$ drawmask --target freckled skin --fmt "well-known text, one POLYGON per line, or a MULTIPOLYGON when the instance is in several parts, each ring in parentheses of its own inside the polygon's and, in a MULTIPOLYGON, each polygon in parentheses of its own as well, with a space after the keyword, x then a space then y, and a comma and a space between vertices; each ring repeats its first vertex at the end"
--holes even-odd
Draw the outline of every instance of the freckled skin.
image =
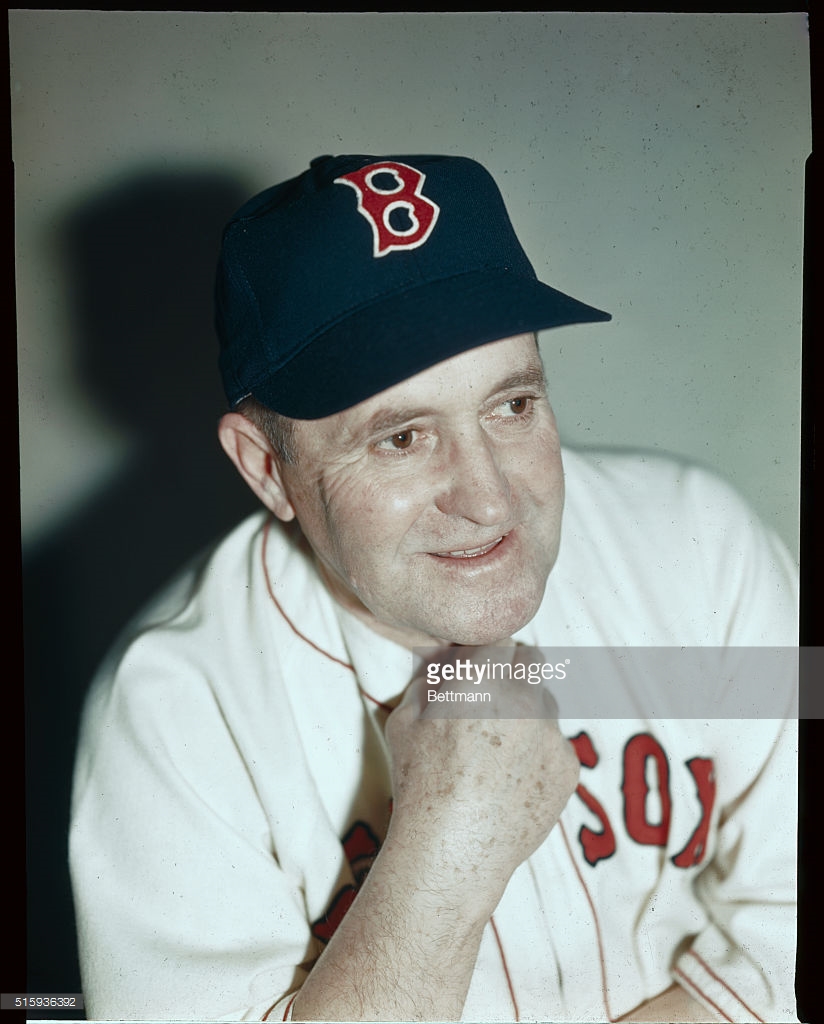
POLYGON ((485 644, 509 637, 536 613, 558 550, 563 499, 563 474, 555 419, 541 384, 542 370, 534 336, 529 334, 494 342, 445 361, 348 410, 317 421, 298 421, 295 433, 297 464, 280 466, 284 488, 329 588, 340 602, 379 633, 408 646, 445 643, 485 644), (450 552, 469 551, 489 545, 495 549, 476 558, 440 557, 450 552))

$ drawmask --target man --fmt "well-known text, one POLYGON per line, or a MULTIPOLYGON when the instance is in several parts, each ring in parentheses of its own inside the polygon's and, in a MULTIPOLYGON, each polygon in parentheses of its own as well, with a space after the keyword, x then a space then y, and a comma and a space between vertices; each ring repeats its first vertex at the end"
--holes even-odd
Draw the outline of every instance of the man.
MULTIPOLYGON (((481 166, 462 157, 321 157, 302 175, 258 195, 239 211, 224 234, 216 295, 222 373, 231 409, 219 423, 221 444, 266 509, 236 530, 149 609, 109 659, 89 699, 76 770, 71 853, 86 1003, 94 1017, 388 1020, 793 1020, 794 827, 769 825, 776 805, 793 819, 795 775, 793 730, 779 719, 712 720, 703 705, 672 719, 645 718, 641 680, 609 674, 607 690, 627 696, 624 715, 555 717, 546 686, 492 687, 496 704, 478 714, 444 714, 438 697, 465 700, 483 666, 535 664, 536 648, 670 647, 734 649, 796 644, 794 574, 785 554, 722 483, 695 469, 662 460, 564 453, 564 463, 536 342, 536 331, 609 317, 539 282, 514 235, 497 188, 481 166), (432 664, 461 666, 464 678, 432 691, 432 664)), ((578 686, 594 708, 597 670, 578 686)))

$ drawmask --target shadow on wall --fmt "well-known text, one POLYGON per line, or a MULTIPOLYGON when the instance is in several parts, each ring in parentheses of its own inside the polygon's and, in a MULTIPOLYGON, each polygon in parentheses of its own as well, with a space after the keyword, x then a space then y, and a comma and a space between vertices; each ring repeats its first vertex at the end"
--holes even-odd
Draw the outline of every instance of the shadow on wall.
POLYGON ((57 230, 73 302, 73 340, 80 377, 92 401, 136 440, 139 451, 110 485, 24 556, 24 634, 26 682, 28 873, 28 991, 45 993, 80 992, 66 844, 72 769, 79 711, 92 675, 117 632, 148 597, 189 558, 257 506, 219 446, 214 427, 225 406, 216 365, 217 342, 212 324, 212 287, 221 227, 249 193, 241 182, 222 174, 148 173, 122 182, 71 213, 57 230))

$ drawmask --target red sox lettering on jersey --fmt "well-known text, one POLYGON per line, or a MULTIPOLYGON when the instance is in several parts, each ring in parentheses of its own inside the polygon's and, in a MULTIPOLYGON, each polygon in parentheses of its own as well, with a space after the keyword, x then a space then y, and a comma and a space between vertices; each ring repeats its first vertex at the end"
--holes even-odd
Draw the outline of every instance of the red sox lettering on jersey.
POLYGON ((351 905, 380 848, 379 841, 367 823, 357 820, 343 839, 342 845, 353 875, 355 884, 344 885, 336 894, 324 917, 312 923, 312 933, 324 943, 328 942, 351 905))
POLYGON ((385 161, 370 165, 335 179, 335 183, 346 184, 354 189, 358 197, 358 210, 370 224, 373 234, 373 256, 381 257, 392 251, 414 249, 425 243, 435 226, 440 210, 439 206, 421 193, 426 175, 411 166, 396 161, 385 161), (404 211, 409 223, 402 226, 397 214, 399 210, 404 211))
MULTIPOLYGON (((624 748, 622 784, 624 824, 628 837, 640 845, 665 847, 669 835, 672 805, 670 792, 668 759, 660 743, 648 733, 637 733, 628 740, 624 748), (651 789, 647 780, 647 767, 650 762, 655 766, 660 806, 656 821, 650 821, 647 812, 647 799, 651 789)), ((670 859, 676 867, 687 868, 698 865, 703 860, 716 792, 714 765, 711 758, 693 757, 684 763, 692 776, 701 810, 701 817, 683 849, 670 859)), ((601 830, 597 831, 584 824, 580 829, 579 840, 585 860, 593 866, 616 851, 616 839, 611 823, 601 803, 582 783, 576 789, 577 795, 600 822, 601 830)), ((570 739, 583 768, 595 768, 599 759, 590 737, 585 731, 570 739)))

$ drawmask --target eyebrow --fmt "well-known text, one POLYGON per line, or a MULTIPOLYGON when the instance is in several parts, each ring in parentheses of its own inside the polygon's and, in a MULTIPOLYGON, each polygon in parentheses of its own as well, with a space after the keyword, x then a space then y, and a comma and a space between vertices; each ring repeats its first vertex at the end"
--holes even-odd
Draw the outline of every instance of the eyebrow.
MULTIPOLYGON (((400 424, 430 415, 433 410, 429 407, 385 407, 379 409, 362 425, 353 431, 350 440, 353 445, 363 438, 384 434, 388 434, 400 424)), ((528 389, 545 391, 546 387, 545 375, 542 366, 536 364, 508 375, 494 385, 487 397, 486 401, 504 392, 522 389, 528 389)))

